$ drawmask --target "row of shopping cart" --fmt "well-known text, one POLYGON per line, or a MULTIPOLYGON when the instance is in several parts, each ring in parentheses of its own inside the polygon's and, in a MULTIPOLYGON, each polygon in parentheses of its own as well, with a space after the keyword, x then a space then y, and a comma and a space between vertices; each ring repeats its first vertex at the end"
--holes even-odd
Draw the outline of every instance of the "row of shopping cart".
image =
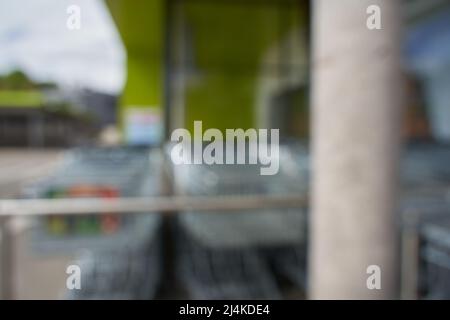
MULTIPOLYGON (((175 232, 171 236, 175 244, 176 278, 193 298, 243 299, 283 297, 278 281, 281 276, 302 290, 306 287, 307 210, 299 208, 266 209, 261 210, 223 211, 198 212, 187 209, 175 217, 175 232)), ((279 154, 280 172, 274 176, 261 176, 258 165, 172 165, 162 150, 118 148, 108 149, 79 149, 68 153, 60 169, 51 176, 29 188, 25 194, 29 197, 121 197, 150 196, 160 195, 163 183, 162 174, 168 169, 172 170, 174 194, 189 196, 208 196, 221 195, 231 202, 249 195, 307 194, 310 170, 307 147, 297 144, 281 145, 279 154)), ((38 252, 55 252, 80 251, 79 262, 84 271, 82 290, 69 292, 70 298, 91 298, 146 299, 155 297, 164 272, 163 264, 162 217, 158 214, 104 214, 80 216, 52 216, 36 220, 33 245, 38 252)), ((448 187, 450 179, 450 147, 435 145, 414 145, 407 148, 402 165, 402 225, 411 227, 409 221, 413 221, 421 240, 419 250, 419 290, 421 298, 435 298, 450 297, 450 236, 448 187)))
MULTIPOLYGON (((175 246, 176 278, 194 298, 280 298, 281 294, 276 278, 276 272, 283 273, 296 284, 304 285, 304 277, 292 270, 304 271, 304 258, 296 258, 303 255, 306 236, 306 211, 298 208, 288 209, 268 209, 243 212, 200 212, 187 211, 180 214, 175 218, 176 232, 172 236, 175 246)), ((225 195, 229 201, 250 195, 296 194, 300 195, 306 192, 308 175, 306 149, 299 145, 282 147, 280 151, 280 173, 275 176, 261 176, 258 167, 243 165, 233 166, 183 165, 179 166, 168 163, 162 151, 158 150, 118 148, 108 149, 81 149, 68 152, 60 168, 51 176, 27 189, 26 197, 102 197, 106 198, 144 196, 148 197, 160 195, 163 188, 163 171, 173 170, 175 193, 181 195, 202 196, 225 195)), ((154 299, 164 273, 163 267, 162 218, 160 214, 147 214, 115 214, 64 216, 58 215, 38 219, 34 228, 33 246, 37 252, 80 252, 77 259, 83 273, 81 290, 69 291, 67 297, 77 299, 115 298, 120 299, 154 299)))

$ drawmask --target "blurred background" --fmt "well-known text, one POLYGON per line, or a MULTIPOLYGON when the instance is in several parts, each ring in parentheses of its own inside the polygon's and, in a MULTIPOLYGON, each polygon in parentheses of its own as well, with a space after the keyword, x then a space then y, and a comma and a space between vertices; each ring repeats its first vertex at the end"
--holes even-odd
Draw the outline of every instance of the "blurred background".
MULTIPOLYGON (((325 217, 320 195, 310 204, 311 182, 320 193, 323 163, 314 160, 315 152, 321 153, 323 131, 313 129, 334 120, 314 116, 314 108, 325 103, 338 104, 343 94, 367 95, 373 103, 391 105, 396 98, 369 94, 382 90, 360 86, 358 75, 350 71, 328 75, 322 70, 344 61, 360 61, 366 51, 350 28, 366 31, 367 6, 346 0, 338 13, 327 9, 331 1, 283 0, 58 0, 0 0, 0 217, 1 227, 0 292, 3 299, 303 299, 328 286, 316 280, 321 259, 314 251, 324 249, 309 242, 321 236, 321 220, 311 217, 325 217), (277 128, 280 134, 279 171, 275 176, 260 176, 258 165, 174 165, 170 159, 170 134, 177 127, 192 131, 195 119, 203 121, 203 130, 210 128, 277 128), (81 267, 81 290, 66 289, 67 266, 74 264, 81 267), (91 198, 110 201, 126 199, 124 212, 94 203, 91 198), (325 52, 323 38, 329 43, 348 42, 347 49, 325 52), (198 197, 215 200, 204 207, 189 200, 198 197), (339 25, 345 14, 360 14, 359 20, 349 18, 346 26, 339 25), (333 98, 321 100, 322 90, 335 93, 333 98), (80 199, 70 210, 71 202, 56 202, 63 199, 80 199), (70 24, 76 17, 79 8, 79 27, 70 24)), ((373 43, 395 43, 401 58, 389 67, 385 51, 375 51, 373 66, 359 69, 381 75, 379 83, 403 95, 393 106, 402 109, 401 118, 389 122, 391 133, 401 135, 401 146, 393 139, 375 140, 399 156, 387 162, 375 154, 372 166, 391 173, 380 187, 390 192, 385 198, 372 191, 375 201, 392 203, 392 207, 367 209, 376 213, 372 224, 393 232, 386 239, 396 239, 376 247, 398 257, 387 273, 397 287, 377 298, 450 299, 450 226, 449 221, 450 150, 450 0, 379 1, 388 30, 378 30, 373 43), (398 71, 398 83, 382 77, 398 71), (391 38, 398 26, 400 38, 391 38)), ((371 251, 362 234, 386 235, 373 233, 357 221, 325 231, 361 243, 358 250, 371 251)), ((357 137, 364 136, 358 127, 350 127, 345 150, 358 149, 357 137)), ((372 298, 361 289, 348 288, 341 297, 372 298)), ((344 241, 335 245, 333 253, 352 249, 344 241)), ((352 277, 342 267, 339 277, 351 283, 352 277)), ((342 177, 354 188, 361 187, 344 173, 342 177)), ((344 121, 345 115, 334 119, 344 121)))

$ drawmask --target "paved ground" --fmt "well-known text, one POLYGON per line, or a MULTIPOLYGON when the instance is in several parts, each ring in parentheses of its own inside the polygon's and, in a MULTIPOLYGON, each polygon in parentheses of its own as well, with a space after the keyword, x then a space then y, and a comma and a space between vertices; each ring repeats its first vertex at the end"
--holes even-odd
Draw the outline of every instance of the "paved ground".
POLYGON ((25 185, 40 177, 44 176, 54 169, 58 162, 61 158, 62 152, 61 150, 49 150, 41 149, 37 150, 29 149, 11 149, 0 149, 0 198, 8 198, 17 197, 20 193, 21 188, 25 185))

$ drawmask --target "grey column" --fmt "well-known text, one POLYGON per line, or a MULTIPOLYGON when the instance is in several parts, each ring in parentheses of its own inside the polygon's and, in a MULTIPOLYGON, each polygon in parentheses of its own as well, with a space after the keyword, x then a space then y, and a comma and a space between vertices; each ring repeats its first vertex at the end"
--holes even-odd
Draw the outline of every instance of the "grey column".
POLYGON ((309 299, 360 299, 397 298, 399 275, 398 229, 395 219, 397 191, 397 171, 400 142, 402 82, 400 68, 400 23, 399 0, 314 0, 313 5, 313 54, 312 131, 313 156, 312 213, 310 222, 309 299), (369 30, 365 24, 369 15, 365 12, 369 5, 378 5, 381 9, 382 30, 369 30), (368 290, 366 281, 369 276, 366 271, 371 264, 381 267, 381 289, 368 290))

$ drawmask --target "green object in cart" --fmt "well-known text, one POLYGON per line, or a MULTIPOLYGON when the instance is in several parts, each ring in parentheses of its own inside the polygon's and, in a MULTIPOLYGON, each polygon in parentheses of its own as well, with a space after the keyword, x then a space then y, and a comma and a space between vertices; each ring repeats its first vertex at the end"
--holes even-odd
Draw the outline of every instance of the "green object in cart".
POLYGON ((92 235, 100 233, 100 225, 98 217, 94 216, 84 216, 82 217, 77 217, 77 219, 75 225, 74 233, 78 235, 92 235))

